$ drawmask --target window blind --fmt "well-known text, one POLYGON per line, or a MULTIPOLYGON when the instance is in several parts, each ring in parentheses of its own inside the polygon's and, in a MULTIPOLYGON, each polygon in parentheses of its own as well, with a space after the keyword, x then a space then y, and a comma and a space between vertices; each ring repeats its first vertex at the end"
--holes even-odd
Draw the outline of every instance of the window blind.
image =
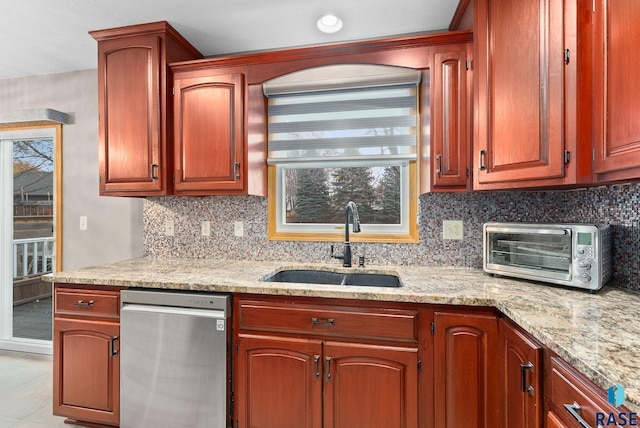
POLYGON ((273 164, 290 162, 332 160, 394 159, 409 160, 416 159, 417 133, 418 90, 419 74, 413 73, 400 81, 396 75, 391 83, 383 84, 378 77, 374 87, 343 88, 336 90, 314 90, 296 93, 287 92, 280 94, 270 92, 268 103, 269 124, 268 163, 273 164))

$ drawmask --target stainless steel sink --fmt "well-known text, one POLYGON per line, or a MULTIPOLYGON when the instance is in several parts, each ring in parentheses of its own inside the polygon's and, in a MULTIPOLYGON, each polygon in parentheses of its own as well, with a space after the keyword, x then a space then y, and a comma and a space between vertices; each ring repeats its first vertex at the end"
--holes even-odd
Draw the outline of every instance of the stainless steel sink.
POLYGON ((299 270, 294 269, 280 271, 265 279, 266 282, 283 282, 313 284, 319 284, 361 286, 386 287, 401 287, 402 283, 397 275, 390 274, 370 273, 344 273, 316 270, 299 270))

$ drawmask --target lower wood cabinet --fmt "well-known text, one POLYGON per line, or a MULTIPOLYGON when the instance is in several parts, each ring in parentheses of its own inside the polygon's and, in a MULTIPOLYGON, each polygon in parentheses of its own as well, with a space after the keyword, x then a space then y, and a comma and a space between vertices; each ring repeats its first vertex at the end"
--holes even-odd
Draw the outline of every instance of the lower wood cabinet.
POLYGON ((237 360, 235 375, 235 398, 238 427, 282 427, 289 426, 303 428, 320 428, 322 424, 322 399, 323 379, 321 375, 322 363, 322 342, 318 340, 267 336, 240 335, 238 339, 237 360))
POLYGON ((566 362, 551 352, 546 350, 544 361, 545 367, 544 382, 545 414, 546 426, 552 428, 574 428, 610 426, 620 426, 625 425, 622 420, 618 419, 621 414, 629 415, 629 411, 625 406, 616 407, 608 403, 606 392, 585 377, 566 362), (608 420, 615 417, 615 422, 608 420))
POLYGON ((392 310, 368 307, 344 307, 314 303, 240 300, 236 302, 238 329, 236 338, 237 360, 235 374, 237 427, 279 428, 284 427, 318 428, 323 427, 418 428, 418 372, 419 364, 417 331, 418 311, 392 310), (287 316, 289 324, 278 324, 283 315, 287 316))
MULTIPOLYGON (((608 403, 605 392, 539 343, 517 325, 491 308, 462 307, 334 299, 274 296, 237 295, 234 299, 233 335, 234 345, 233 378, 234 428, 431 428, 542 428, 597 427, 598 416, 629 412, 625 407, 615 408, 608 403)), ((117 426, 119 422, 119 383, 120 289, 115 287, 83 286, 56 284, 54 288, 54 369, 53 414, 68 417, 68 422, 90 426, 117 426)))
POLYGON ((119 290, 109 291, 66 287, 56 284, 54 288, 54 298, 53 413, 59 416, 65 416, 73 422, 99 424, 119 426, 119 338, 120 334, 119 317, 119 290))
POLYGON ((499 388, 498 341, 498 318, 493 312, 473 312, 467 308, 459 311, 436 311, 434 315, 434 324, 432 330, 434 334, 434 408, 436 428, 457 428, 462 427, 493 428, 499 426, 500 403, 498 392, 499 388))
POLYGON ((506 428, 538 428, 542 426, 542 357, 543 349, 541 345, 508 319, 502 318, 499 323, 500 337, 500 374, 501 384, 499 390, 502 395, 500 402, 503 402, 502 426, 506 428))
POLYGON ((546 423, 545 427, 548 428, 568 428, 568 425, 564 424, 556 413, 552 411, 549 411, 546 416, 546 423))

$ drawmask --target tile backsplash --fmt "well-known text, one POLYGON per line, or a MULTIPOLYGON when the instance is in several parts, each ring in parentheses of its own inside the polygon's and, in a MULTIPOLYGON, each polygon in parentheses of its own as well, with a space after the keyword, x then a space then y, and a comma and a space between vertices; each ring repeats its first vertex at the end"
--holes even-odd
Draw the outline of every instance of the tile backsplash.
MULTIPOLYGON (((617 285, 640 293, 640 183, 633 183, 567 191, 476 192, 463 194, 433 193, 420 195, 419 214, 420 242, 416 244, 353 243, 354 255, 365 254, 368 265, 404 265, 482 267, 482 223, 493 221, 610 223, 614 228, 614 280, 617 285), (442 220, 463 220, 465 237, 461 240, 442 240, 442 220)), ((252 196, 214 196, 210 197, 148 197, 144 203, 144 242, 146 255, 158 257, 227 258, 234 259, 340 263, 329 258, 330 242, 316 242, 268 241, 267 236, 267 198, 252 196), (165 237, 165 222, 168 218, 175 221, 175 236, 165 237), (200 231, 201 221, 211 221, 211 236, 202 237, 200 231), (244 225, 244 237, 234 237, 234 221, 242 221, 244 225)))

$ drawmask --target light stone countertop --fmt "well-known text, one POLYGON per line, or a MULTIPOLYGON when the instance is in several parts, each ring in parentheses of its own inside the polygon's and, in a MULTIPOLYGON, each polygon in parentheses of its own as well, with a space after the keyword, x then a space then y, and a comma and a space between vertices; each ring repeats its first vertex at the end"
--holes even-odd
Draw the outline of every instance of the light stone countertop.
POLYGON ((47 275, 46 280, 65 283, 226 292, 371 300, 384 301, 495 307, 605 390, 615 383, 624 385, 626 393, 626 406, 632 411, 640 412, 640 295, 607 285, 596 294, 582 291, 518 280, 488 276, 479 269, 396 266, 376 266, 344 268, 335 263, 294 263, 239 261, 214 259, 168 259, 141 258, 47 275), (364 287, 264 282, 260 281, 278 271, 286 268, 327 270, 349 272, 397 273, 404 285, 400 288, 364 287))

